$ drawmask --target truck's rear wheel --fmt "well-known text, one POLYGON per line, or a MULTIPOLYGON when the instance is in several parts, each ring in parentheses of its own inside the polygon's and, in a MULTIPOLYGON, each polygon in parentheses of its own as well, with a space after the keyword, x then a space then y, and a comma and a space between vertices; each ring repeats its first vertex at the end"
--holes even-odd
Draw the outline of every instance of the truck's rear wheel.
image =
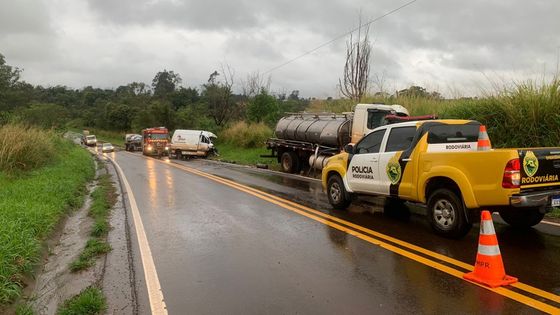
POLYGON ((524 209, 520 208, 518 209, 511 209, 501 210, 499 213, 503 220, 510 225, 516 228, 528 228, 538 224, 543 219, 545 214, 540 212, 539 208, 532 208, 524 209))
POLYGON ((281 156, 281 167, 284 172, 291 173, 295 173, 299 172, 299 161, 298 157, 296 153, 292 151, 285 151, 281 156))
POLYGON ((335 209, 344 210, 350 205, 351 201, 351 197, 349 193, 345 189, 343 181, 339 175, 331 175, 327 182, 327 194, 329 202, 335 209))
POLYGON ((462 237, 468 233, 472 226, 472 223, 467 222, 464 205, 460 197, 454 192, 448 189, 443 188, 435 190, 429 197, 428 202, 428 217, 430 224, 436 233, 448 238, 458 238, 462 237))

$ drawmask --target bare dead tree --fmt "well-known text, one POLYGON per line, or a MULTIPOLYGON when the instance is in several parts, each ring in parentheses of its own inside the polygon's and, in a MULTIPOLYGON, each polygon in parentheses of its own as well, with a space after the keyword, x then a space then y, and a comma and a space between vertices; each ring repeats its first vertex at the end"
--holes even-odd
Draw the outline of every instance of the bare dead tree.
POLYGON ((270 89, 271 79, 270 75, 267 77, 257 71, 252 73, 248 74, 245 80, 241 80, 242 90, 243 95, 247 97, 247 98, 251 98, 259 94, 263 89, 268 92, 270 89))
POLYGON ((376 92, 382 94, 380 95, 384 95, 386 92, 386 71, 384 70, 383 72, 374 74, 373 83, 376 87, 377 91, 376 92))
POLYGON ((372 46, 369 40, 369 25, 364 27, 364 31, 360 28, 359 28, 356 42, 352 34, 347 42, 346 56, 346 60, 342 79, 339 79, 339 88, 342 95, 356 101, 360 101, 362 97, 367 93, 370 68, 370 61, 372 46))
POLYGON ((210 76, 207 84, 203 85, 203 97, 206 101, 208 105, 208 115, 213 119, 217 126, 222 126, 226 124, 231 120, 236 118, 239 113, 239 106, 235 101, 233 96, 234 72, 231 66, 222 64, 221 69, 222 80, 218 80, 219 72, 215 70, 210 76))

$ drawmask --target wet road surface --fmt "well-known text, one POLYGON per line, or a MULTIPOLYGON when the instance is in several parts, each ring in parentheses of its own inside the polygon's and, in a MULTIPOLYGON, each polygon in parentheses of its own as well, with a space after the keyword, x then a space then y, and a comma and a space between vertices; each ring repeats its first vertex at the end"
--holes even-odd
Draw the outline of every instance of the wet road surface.
MULTIPOLYGON (((169 314, 198 313, 393 313, 499 313, 532 314, 540 311, 520 302, 472 284, 300 214, 278 204, 207 178, 173 167, 169 163, 124 152, 111 154, 121 167, 130 184, 142 218, 169 314)), ((265 171, 198 160, 174 162, 247 185, 383 234, 469 264, 473 263, 476 252, 478 230, 476 226, 463 240, 448 240, 434 235, 422 217, 414 214, 400 217, 384 215, 370 204, 356 206, 345 212, 331 211, 318 181, 288 174, 275 174, 265 171)), ((554 294, 560 293, 559 255, 560 251, 558 228, 544 225, 523 234, 497 223, 496 228, 507 272, 525 283, 554 294)), ((556 307, 560 305, 541 296, 522 292, 534 299, 556 307)), ((140 311, 149 310, 145 294, 140 293, 140 311)), ((142 283, 141 271, 137 279, 142 283)))

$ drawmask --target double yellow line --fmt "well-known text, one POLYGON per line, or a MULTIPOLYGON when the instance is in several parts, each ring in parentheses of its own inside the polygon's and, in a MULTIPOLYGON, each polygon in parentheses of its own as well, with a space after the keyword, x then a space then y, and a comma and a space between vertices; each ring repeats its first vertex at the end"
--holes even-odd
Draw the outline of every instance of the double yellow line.
MULTIPOLYGON (((238 183, 179 164, 156 160, 159 162, 228 186, 274 204, 351 235, 400 255, 458 278, 463 279, 464 271, 473 271, 473 266, 457 260, 378 232, 374 231, 353 223, 291 201, 282 198, 238 183), (440 261, 448 263, 443 265, 440 261)), ((466 281, 544 312, 551 314, 560 314, 560 308, 535 299, 538 298, 550 301, 556 304, 560 304, 560 296, 519 282, 510 286, 537 297, 531 297, 505 287, 491 288, 466 280, 466 281)))

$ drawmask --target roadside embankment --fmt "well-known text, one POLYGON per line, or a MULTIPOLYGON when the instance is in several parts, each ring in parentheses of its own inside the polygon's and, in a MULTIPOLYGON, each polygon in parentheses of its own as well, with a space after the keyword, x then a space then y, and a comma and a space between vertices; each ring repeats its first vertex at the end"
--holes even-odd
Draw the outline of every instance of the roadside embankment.
POLYGON ((11 302, 20 295, 25 284, 24 279, 32 273, 41 256, 42 243, 55 229, 60 221, 69 210, 78 208, 83 202, 86 191, 86 183, 93 179, 95 173, 93 161, 89 153, 52 132, 12 125, 0 126, 0 179, 0 308, 11 302))

